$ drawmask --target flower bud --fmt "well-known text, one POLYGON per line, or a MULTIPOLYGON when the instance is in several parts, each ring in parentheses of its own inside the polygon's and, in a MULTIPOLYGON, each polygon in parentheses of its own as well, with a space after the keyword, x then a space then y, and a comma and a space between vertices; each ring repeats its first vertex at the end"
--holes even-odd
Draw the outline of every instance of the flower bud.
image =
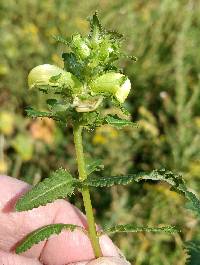
POLYGON ((104 74, 91 82, 90 86, 92 91, 96 93, 109 93, 115 96, 117 100, 121 103, 123 103, 127 97, 129 93, 131 88, 131 84, 129 79, 124 75, 119 73, 109 72, 111 73, 108 73, 104 74))
POLYGON ((77 34, 72 36, 72 43, 75 48, 76 48, 77 52, 82 59, 83 59, 87 58, 90 54, 90 50, 88 46, 82 38, 80 34, 77 34))
POLYGON ((80 88, 81 84, 79 80, 72 74, 54 65, 46 64, 42 65, 37 66, 31 70, 28 76, 28 84, 31 89, 35 87, 36 86, 44 86, 48 85, 54 87, 59 87, 64 86, 74 88, 80 88))

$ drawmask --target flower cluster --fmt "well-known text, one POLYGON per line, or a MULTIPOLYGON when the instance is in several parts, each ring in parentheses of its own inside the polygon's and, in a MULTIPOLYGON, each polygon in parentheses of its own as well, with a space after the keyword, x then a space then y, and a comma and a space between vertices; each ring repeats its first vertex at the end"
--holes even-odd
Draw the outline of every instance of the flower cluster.
POLYGON ((123 74, 119 70, 115 65, 115 63, 122 55, 120 50, 122 37, 119 33, 106 31, 101 26, 96 13, 90 19, 91 30, 88 36, 84 37, 79 34, 74 34, 71 38, 67 39, 60 37, 56 37, 57 40, 67 45, 72 51, 68 53, 63 53, 64 65, 64 70, 54 65, 45 64, 37 66, 30 71, 28 78, 28 83, 30 88, 38 87, 42 92, 49 90, 61 95, 68 107, 72 108, 77 112, 89 112, 97 110, 102 105, 103 99, 107 98, 116 100, 120 104, 124 103, 125 100, 130 92, 131 86, 130 80, 123 74))

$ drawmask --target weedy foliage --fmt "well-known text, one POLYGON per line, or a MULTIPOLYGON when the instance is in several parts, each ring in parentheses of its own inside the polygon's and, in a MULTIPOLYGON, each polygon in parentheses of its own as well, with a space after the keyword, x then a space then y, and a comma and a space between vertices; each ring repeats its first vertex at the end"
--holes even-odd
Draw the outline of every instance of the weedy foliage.
MULTIPOLYGON (((184 196, 188 203, 188 207, 200 217, 200 202, 196 195, 187 189, 184 181, 180 175, 166 170, 155 170, 151 172, 143 172, 121 176, 95 177, 93 173, 102 169, 101 161, 95 160, 87 164, 84 157, 82 141, 82 133, 83 129, 92 129, 107 124, 121 130, 126 126, 136 126, 133 122, 128 119, 129 115, 128 111, 124 108, 123 104, 129 94, 131 87, 130 81, 117 65, 117 60, 128 56, 122 52, 121 47, 123 36, 117 32, 105 30, 100 23, 96 12, 90 19, 90 32, 86 37, 79 34, 72 35, 71 38, 64 38, 60 36, 55 36, 56 40, 66 45, 70 51, 63 53, 62 57, 64 61, 64 69, 48 64, 40 65, 32 69, 28 77, 28 82, 30 89, 37 89, 42 93, 46 94, 48 98, 46 102, 49 111, 41 111, 31 108, 27 109, 28 116, 34 117, 46 117, 51 118, 64 125, 70 125, 73 129, 74 141, 78 166, 79 178, 74 177, 67 171, 63 169, 59 169, 54 172, 46 179, 38 184, 31 190, 19 199, 16 205, 16 211, 26 211, 54 201, 61 198, 66 198, 70 196, 76 191, 80 191, 82 194, 88 225, 88 231, 72 224, 55 224, 40 228, 29 235, 25 239, 16 249, 17 254, 23 252, 54 234, 58 234, 64 229, 68 229, 72 231, 75 229, 80 229, 87 234, 91 241, 95 257, 100 257, 102 254, 99 242, 99 237, 102 233, 133 232, 160 232, 175 233, 180 230, 170 225, 156 227, 140 226, 138 227, 134 224, 122 224, 111 227, 105 227, 102 231, 97 233, 95 225, 89 189, 92 187, 110 187, 114 185, 126 185, 133 182, 148 181, 160 181, 165 182, 170 185, 172 190, 184 196), (115 106, 127 119, 121 117, 115 114, 107 114, 102 110, 111 105, 115 106)), ((130 59, 135 60, 135 57, 131 56, 130 59)))

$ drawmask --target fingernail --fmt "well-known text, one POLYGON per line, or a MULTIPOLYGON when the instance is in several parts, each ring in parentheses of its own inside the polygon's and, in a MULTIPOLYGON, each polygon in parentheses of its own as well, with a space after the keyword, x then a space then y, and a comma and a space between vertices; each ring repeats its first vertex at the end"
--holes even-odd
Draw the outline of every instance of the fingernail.
POLYGON ((116 257, 102 257, 95 260, 91 261, 86 265, 130 265, 130 263, 124 259, 116 257))

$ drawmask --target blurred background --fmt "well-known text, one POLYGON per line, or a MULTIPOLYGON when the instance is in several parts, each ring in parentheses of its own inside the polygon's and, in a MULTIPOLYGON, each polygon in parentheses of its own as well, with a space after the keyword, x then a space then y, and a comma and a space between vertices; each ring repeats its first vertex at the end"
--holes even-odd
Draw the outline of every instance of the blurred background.
MULTIPOLYGON (((30 105, 43 109, 44 105, 41 95, 27 90, 27 74, 35 65, 47 63, 63 66, 61 55, 65 47, 55 42, 51 35, 69 36, 76 31, 86 34, 88 27, 86 18, 97 10, 104 26, 109 29, 115 29, 125 35, 124 50, 131 55, 135 55, 139 60, 135 63, 126 59, 119 63, 131 80, 133 88, 126 105, 134 121, 138 121, 139 128, 127 128, 118 131, 106 125, 91 132, 85 132, 85 147, 87 159, 94 157, 101 159, 106 171, 98 173, 105 176, 163 168, 182 173, 188 186, 198 194, 200 190, 200 56, 199 48, 200 40, 200 0, 108 0, 94 1, 50 0, 46 1, 34 0, 0 0, 0 172, 26 181, 34 185, 48 175, 50 171, 62 166, 76 174, 76 162, 74 158, 74 149, 71 129, 61 127, 48 119, 39 119, 33 120, 26 117, 25 108, 30 105)), ((92 190, 94 209, 99 223, 111 225, 117 223, 132 223, 151 226, 169 224, 181 227, 182 233, 174 235, 138 233, 126 235, 121 233, 112 238, 129 260, 136 265, 185 265, 186 254, 183 248, 183 241, 200 238, 198 222, 194 215, 184 208, 184 199, 162 184, 144 183, 146 184, 132 184, 125 187, 115 186, 110 189, 92 190)), ((82 205, 80 193, 70 199, 81 209, 82 205)))

